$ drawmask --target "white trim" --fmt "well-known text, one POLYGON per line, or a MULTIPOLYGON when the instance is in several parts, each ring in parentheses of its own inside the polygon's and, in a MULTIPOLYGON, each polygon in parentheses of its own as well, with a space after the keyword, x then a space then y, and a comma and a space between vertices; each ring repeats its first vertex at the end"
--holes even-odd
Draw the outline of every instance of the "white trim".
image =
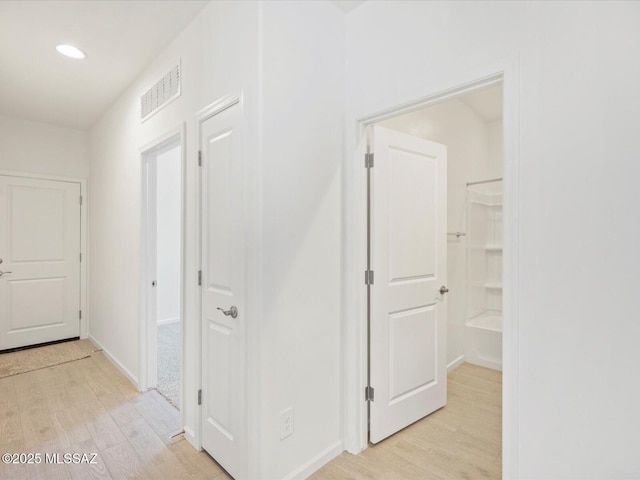
MULTIPOLYGON (((186 223, 186 122, 181 123, 139 149, 140 155, 141 181, 141 227, 140 250, 140 318, 139 322, 140 334, 140 351, 139 364, 140 380, 138 384, 139 391, 145 391, 150 387, 148 371, 150 365, 157 360, 157 351, 150 351, 147 345, 156 343, 155 339, 157 335, 157 323, 149 321, 147 307, 149 283, 147 257, 147 240, 148 216, 147 207, 148 181, 147 170, 148 160, 151 155, 156 155, 168 146, 180 145, 181 153, 181 264, 180 318, 185 318, 186 301, 185 297, 186 223)), ((185 424, 184 392, 185 364, 186 349, 185 344, 185 322, 182 322, 181 331, 182 344, 181 349, 180 410, 181 426, 185 424)))
MULTIPOLYGON (((211 117, 241 102, 242 100, 242 96, 238 94, 228 94, 211 103, 196 113, 196 120, 199 126, 205 121, 211 117)), ((198 148, 201 148, 201 131, 199 128, 198 135, 198 148)))
POLYGON ((343 441, 336 441, 320 453, 309 460, 282 479, 285 480, 301 480, 305 479, 343 452, 343 441))
POLYGON ((63 182, 76 183, 80 183, 88 181, 83 177, 76 177, 58 176, 42 174, 25 172, 8 170, 0 170, 0 175, 18 177, 38 179, 57 181, 63 182))
POLYGON ((502 406, 502 442, 503 454, 502 458, 503 478, 514 479, 519 477, 519 459, 518 455, 519 435, 519 300, 519 261, 520 237, 519 233, 520 203, 519 119, 520 115, 519 95, 520 87, 520 71, 519 58, 515 58, 504 69, 503 98, 504 102, 503 111, 504 158, 503 163, 503 317, 503 352, 502 369, 503 375, 502 406))
POLYGON ((80 320, 80 338, 85 339, 89 337, 90 316, 88 291, 89 289, 89 266, 88 243, 88 191, 86 178, 74 177, 57 176, 5 170, 0 170, 0 175, 5 176, 27 178, 61 182, 76 183, 80 184, 80 194, 83 199, 80 209, 81 220, 80 229, 80 253, 82 256, 82 261, 80 264, 80 309, 82 312, 82 317, 80 320))
POLYGON ((120 362, 106 349, 102 345, 99 341, 98 341, 90 334, 88 338, 92 343, 100 349, 105 356, 137 389, 139 384, 138 379, 134 374, 130 371, 120 362))
POLYGON ((504 232, 503 309, 505 321, 503 340, 503 478, 517 478, 518 474, 518 300, 519 296, 518 265, 519 239, 518 231, 519 207, 519 161, 518 154, 519 124, 519 58, 512 57, 463 75, 455 75, 435 88, 416 94, 413 101, 369 108, 362 113, 347 112, 346 131, 346 153, 343 168, 344 227, 343 244, 344 270, 343 332, 344 338, 343 353, 345 377, 343 383, 344 440, 347 451, 356 454, 367 447, 367 409, 363 394, 366 383, 366 290, 361 274, 366 268, 366 233, 365 208, 365 169, 363 165, 363 156, 366 150, 366 126, 391 117, 450 99, 478 88, 502 81, 504 88, 504 232))
POLYGON ((465 357, 464 355, 460 355, 460 356, 456 358, 452 361, 447 364, 447 373, 449 373, 454 370, 461 365, 465 361, 465 357))
POLYGON ((157 326, 166 325, 180 322, 181 318, 180 317, 176 317, 174 318, 170 318, 159 320, 156 323, 157 326))
POLYGON ((200 451, 202 450, 201 446, 199 446, 196 438, 196 434, 194 430, 192 428, 185 425, 183 428, 184 430, 184 437, 196 450, 200 451))

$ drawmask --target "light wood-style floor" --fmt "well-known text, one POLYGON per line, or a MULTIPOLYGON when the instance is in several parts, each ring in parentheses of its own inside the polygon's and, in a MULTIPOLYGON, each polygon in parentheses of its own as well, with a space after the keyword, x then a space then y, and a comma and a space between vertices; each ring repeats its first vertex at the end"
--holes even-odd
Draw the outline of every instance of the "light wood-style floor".
MULTIPOLYGON (((95 352, 88 358, 36 371, 0 379, 0 453, 39 452, 43 454, 43 462, 37 465, 6 465, 0 462, 0 479, 38 480, 71 479, 75 480, 132 478, 153 480, 176 479, 229 480, 228 476, 206 453, 198 452, 180 436, 171 441, 170 436, 179 430, 180 424, 179 412, 154 390, 141 394, 100 352, 95 352), (44 463, 44 453, 98 453, 96 465, 60 465, 44 463)), ((89 352, 95 349, 89 341, 80 341, 89 352)))
POLYGON ((448 375, 448 402, 446 407, 419 421, 380 443, 367 449, 356 457, 345 452, 308 479, 310 480, 484 480, 501 478, 501 405, 502 373, 465 363, 448 375))
MULTIPOLYGON (((229 476, 205 453, 196 451, 181 436, 170 438, 179 428, 179 412, 155 391, 141 393, 99 352, 93 352, 91 357, 45 369, 0 379, 0 453, 25 452, 56 453, 97 453, 97 465, 59 465, 42 463, 38 465, 0 465, 0 479, 74 479, 175 479, 230 480, 229 476)), ((501 373, 464 364, 449 375, 449 390, 447 406, 359 455, 342 454, 312 476, 311 480, 428 480, 499 479, 501 475, 501 373)), ((82 345, 89 351, 96 349, 87 340, 82 345)))

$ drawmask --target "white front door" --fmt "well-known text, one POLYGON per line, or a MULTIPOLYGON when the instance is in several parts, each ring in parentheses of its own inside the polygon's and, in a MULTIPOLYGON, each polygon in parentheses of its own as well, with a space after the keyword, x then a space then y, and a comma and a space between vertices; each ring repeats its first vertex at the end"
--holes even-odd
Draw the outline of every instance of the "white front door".
POLYGON ((201 185, 202 279, 202 447, 236 479, 246 478, 247 466, 245 392, 245 322, 244 297, 243 166, 239 126, 241 107, 237 104, 201 122, 201 185))
POLYGON ((76 183, 0 175, 0 273, 0 350, 8 349, 77 337, 80 331, 80 184, 76 183))
POLYGON ((441 287, 446 285, 447 271, 446 251, 447 179, 446 146, 376 126, 373 130, 372 147, 375 163, 371 171, 371 209, 370 263, 375 275, 370 289, 370 381, 374 391, 374 398, 370 405, 370 442, 376 443, 445 405, 446 401, 446 296, 440 293, 441 287))

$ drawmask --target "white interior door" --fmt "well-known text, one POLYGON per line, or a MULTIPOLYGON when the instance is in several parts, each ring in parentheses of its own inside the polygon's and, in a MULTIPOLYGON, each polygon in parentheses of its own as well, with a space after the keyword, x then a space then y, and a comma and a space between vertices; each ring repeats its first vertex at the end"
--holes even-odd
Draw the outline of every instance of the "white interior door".
POLYGON ((370 242, 371 268, 374 272, 374 283, 370 287, 370 379, 375 398, 370 404, 370 442, 376 443, 445 405, 446 401, 446 297, 439 291, 446 283, 446 229, 447 225, 446 146, 377 126, 373 130, 374 166, 371 170, 371 233, 370 242))
POLYGON ((147 283, 146 287, 147 337, 147 347, 148 357, 146 387, 151 388, 157 388, 158 368, 158 362, 157 305, 158 301, 157 276, 157 195, 157 154, 149 155, 146 163, 147 195, 146 201, 147 221, 146 241, 147 283))
POLYGON ((76 183, 35 179, 0 175, 0 273, 0 331, 0 350, 8 349, 64 339, 78 337, 80 330, 80 184, 76 183))
POLYGON ((245 374, 244 249, 242 212, 243 198, 242 177, 243 171, 239 125, 241 107, 236 104, 201 123, 202 268, 202 445, 231 475, 238 479, 246 477, 247 453, 246 445, 245 374))

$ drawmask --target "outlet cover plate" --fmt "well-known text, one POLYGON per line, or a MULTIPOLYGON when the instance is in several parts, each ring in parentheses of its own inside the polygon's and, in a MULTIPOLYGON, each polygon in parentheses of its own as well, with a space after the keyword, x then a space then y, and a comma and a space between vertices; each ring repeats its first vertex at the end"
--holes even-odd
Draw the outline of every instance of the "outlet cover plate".
POLYGON ((280 435, 281 441, 293 434, 294 430, 294 413, 293 408, 288 408, 281 413, 280 418, 280 435))

